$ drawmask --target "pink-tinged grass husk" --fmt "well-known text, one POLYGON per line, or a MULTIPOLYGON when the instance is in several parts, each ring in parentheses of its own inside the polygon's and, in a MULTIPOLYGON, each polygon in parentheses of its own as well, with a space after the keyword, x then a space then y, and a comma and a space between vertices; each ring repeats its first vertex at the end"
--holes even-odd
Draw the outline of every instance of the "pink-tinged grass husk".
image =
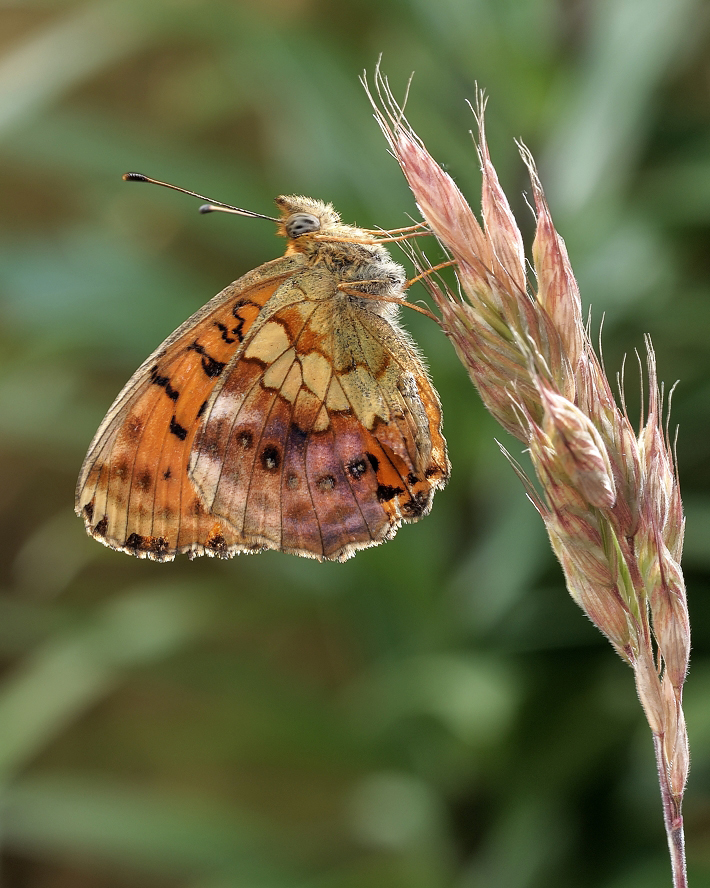
POLYGON ((432 158, 403 115, 378 68, 375 80, 376 100, 371 96, 377 119, 403 171, 426 223, 454 260, 461 293, 454 293, 431 276, 423 278, 441 315, 440 322, 490 412, 504 428, 528 447, 537 480, 537 486, 513 463, 543 521, 572 597, 633 669, 640 701, 653 734, 675 888, 687 886, 681 808, 689 761, 688 742, 682 707, 682 691, 689 661, 690 633, 685 590, 680 564, 684 524, 675 457, 663 416, 663 397, 657 382, 655 359, 650 340, 646 340, 649 403, 641 429, 635 433, 623 404, 618 405, 582 320, 580 295, 563 240, 555 229, 532 156, 522 144, 519 151, 531 177, 537 225, 532 251, 535 286, 528 285, 522 237, 491 161, 483 128, 485 103, 479 94, 474 113, 478 127, 478 158, 482 174, 482 225, 449 175, 432 158))

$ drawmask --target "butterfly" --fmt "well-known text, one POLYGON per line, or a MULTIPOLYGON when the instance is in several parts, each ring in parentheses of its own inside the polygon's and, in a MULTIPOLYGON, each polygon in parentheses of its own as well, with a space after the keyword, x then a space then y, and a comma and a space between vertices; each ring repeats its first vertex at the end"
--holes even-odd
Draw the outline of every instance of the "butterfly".
MULTIPOLYGON (((201 211, 220 210, 273 220, 287 241, 286 255, 265 263, 228 286, 172 333, 132 376, 111 407, 91 443, 78 480, 75 506, 90 535, 113 549, 158 561, 170 560, 179 553, 225 557, 270 549, 317 559, 344 561, 360 550, 392 538, 402 523, 416 521, 429 512, 435 491, 445 485, 449 472, 440 401, 413 342, 397 321, 399 306, 405 302, 405 273, 378 241, 393 239, 394 232, 369 231, 345 225, 330 204, 298 195, 277 197, 278 219, 212 201, 201 211)), ((202 196, 133 172, 123 178, 151 182, 202 196)))

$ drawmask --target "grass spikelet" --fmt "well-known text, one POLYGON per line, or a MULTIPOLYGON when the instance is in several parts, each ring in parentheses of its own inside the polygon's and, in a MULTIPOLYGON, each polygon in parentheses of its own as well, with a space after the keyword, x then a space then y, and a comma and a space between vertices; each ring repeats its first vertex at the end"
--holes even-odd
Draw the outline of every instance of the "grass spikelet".
POLYGON ((523 473, 523 480, 546 526, 552 548, 560 561, 571 596, 633 669, 638 695, 653 735, 675 888, 687 886, 681 806, 690 758, 681 698, 690 652, 690 632, 684 583, 680 565, 684 526, 676 463, 668 434, 651 341, 646 339, 649 403, 641 429, 634 431, 623 407, 618 405, 583 322, 580 295, 563 240, 555 229, 532 156, 523 144, 518 147, 531 178, 537 223, 531 258, 537 287, 527 288, 523 240, 491 161, 484 133, 485 102, 480 92, 473 110, 478 127, 477 151, 482 175, 481 224, 451 177, 433 159, 407 121, 378 68, 375 77, 375 98, 369 93, 377 119, 403 171, 425 221, 454 260, 463 298, 429 276, 423 278, 440 312, 442 326, 491 414, 529 449, 542 497, 523 473))

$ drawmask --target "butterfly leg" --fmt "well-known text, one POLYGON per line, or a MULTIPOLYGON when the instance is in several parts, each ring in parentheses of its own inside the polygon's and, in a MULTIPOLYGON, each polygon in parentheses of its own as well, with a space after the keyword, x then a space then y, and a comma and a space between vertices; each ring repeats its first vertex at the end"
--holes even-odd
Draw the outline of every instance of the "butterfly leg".
MULTIPOLYGON (((407 301, 406 298, 401 298, 374 294, 366 289, 359 288, 363 285, 370 287, 374 284, 381 284, 382 281, 372 280, 342 283, 338 285, 338 290, 345 293, 362 298, 371 299, 380 302, 390 303, 405 306, 422 314, 439 324, 439 319, 427 309, 407 301)), ((405 287, 410 285, 406 282, 405 287)))

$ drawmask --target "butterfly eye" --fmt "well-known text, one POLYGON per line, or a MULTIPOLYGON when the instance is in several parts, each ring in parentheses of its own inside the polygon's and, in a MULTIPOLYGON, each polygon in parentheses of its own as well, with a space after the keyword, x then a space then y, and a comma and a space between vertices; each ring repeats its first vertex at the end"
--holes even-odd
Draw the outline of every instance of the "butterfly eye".
POLYGON ((321 226, 320 219, 312 214, 302 213, 295 213, 288 218, 285 223, 285 228, 287 235, 291 238, 296 238, 308 233, 311 233, 319 230, 321 226))

